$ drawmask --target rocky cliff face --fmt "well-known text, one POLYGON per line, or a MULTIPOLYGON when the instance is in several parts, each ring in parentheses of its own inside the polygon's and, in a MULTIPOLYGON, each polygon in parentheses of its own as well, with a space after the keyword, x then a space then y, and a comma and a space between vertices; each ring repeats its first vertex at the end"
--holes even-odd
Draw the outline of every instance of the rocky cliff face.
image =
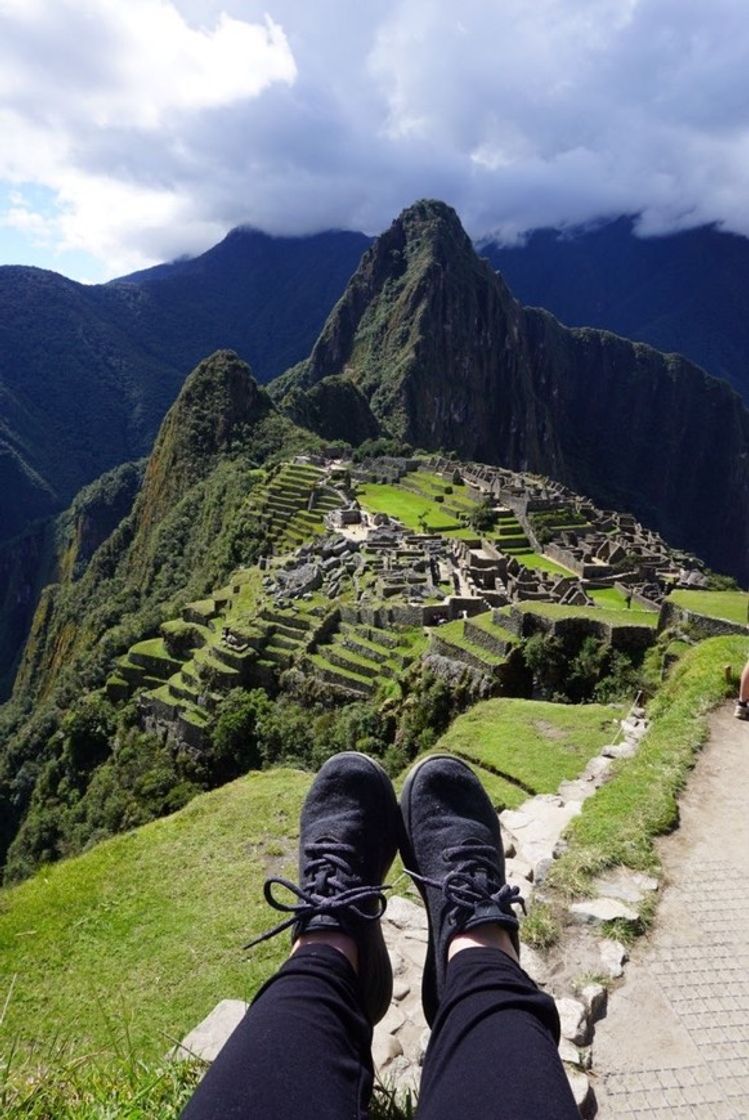
POLYGON ((281 390, 307 389, 327 375, 342 374, 360 388, 383 427, 419 447, 455 449, 461 456, 548 474, 606 505, 628 508, 677 545, 695 550, 713 566, 749 582, 749 414, 729 385, 711 378, 687 361, 601 331, 565 328, 546 312, 523 308, 488 263, 477 256, 454 211, 442 203, 425 201, 407 209, 364 255, 361 265, 330 317, 307 362, 282 379, 281 390))

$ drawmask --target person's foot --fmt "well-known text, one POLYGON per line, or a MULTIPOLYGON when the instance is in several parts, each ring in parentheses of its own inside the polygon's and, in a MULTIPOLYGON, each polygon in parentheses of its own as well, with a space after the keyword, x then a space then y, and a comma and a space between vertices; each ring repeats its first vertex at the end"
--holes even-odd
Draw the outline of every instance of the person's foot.
POLYGON ((749 701, 738 701, 734 713, 735 717, 742 720, 749 720, 749 701))
POLYGON ((485 927, 505 929, 518 956, 518 921, 511 908, 513 902, 521 902, 518 889, 505 884, 504 859, 497 815, 485 791, 469 766, 457 758, 435 754, 416 764, 407 778, 400 801, 405 837, 402 843, 404 866, 414 879, 425 902, 429 926, 429 942, 422 982, 422 1001, 427 1022, 432 1025, 444 987, 450 943, 454 937, 485 927))
POLYGON ((265 885, 265 898, 277 909, 288 910, 293 916, 251 943, 248 948, 292 926, 292 940, 328 942, 352 960, 345 943, 349 936, 353 941, 363 1009, 373 1025, 383 1017, 390 1003, 392 991, 392 971, 379 920, 387 905, 382 884, 396 854, 399 829, 398 807, 390 779, 378 763, 363 754, 348 752, 331 757, 320 769, 306 797, 301 815, 299 853, 299 887, 282 878, 270 878, 265 885), (274 883, 289 890, 297 897, 290 903, 277 901, 272 892, 274 883))

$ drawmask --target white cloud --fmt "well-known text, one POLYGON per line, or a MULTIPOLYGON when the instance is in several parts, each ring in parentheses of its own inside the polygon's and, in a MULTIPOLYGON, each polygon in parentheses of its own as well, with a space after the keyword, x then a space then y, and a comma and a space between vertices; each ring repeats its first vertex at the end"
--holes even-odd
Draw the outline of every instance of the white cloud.
POLYGON ((749 37, 745 0, 505 0, 462 0, 459 10, 448 0, 386 0, 365 4, 332 0, 0 0, 0 179, 49 187, 58 201, 54 215, 24 205, 3 219, 62 248, 86 250, 105 262, 111 274, 186 252, 202 250, 230 226, 245 222, 276 233, 302 233, 336 225, 376 232, 414 198, 430 194, 453 202, 476 237, 494 232, 509 240, 538 225, 574 225, 625 212, 641 214, 641 230, 649 234, 712 221, 749 235, 749 114, 745 95, 749 37))

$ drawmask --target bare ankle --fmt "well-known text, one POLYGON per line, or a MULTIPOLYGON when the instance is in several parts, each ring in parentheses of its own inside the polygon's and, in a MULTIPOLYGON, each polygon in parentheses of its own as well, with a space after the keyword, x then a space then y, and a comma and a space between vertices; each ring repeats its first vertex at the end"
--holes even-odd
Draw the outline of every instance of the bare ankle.
POLYGON ((307 945, 327 945, 341 953, 349 962, 354 970, 358 975, 358 952, 356 944, 352 937, 339 930, 318 930, 302 934, 294 943, 291 950, 292 955, 300 948, 307 945))
POLYGON ((458 953, 467 949, 480 948, 495 948, 504 952, 519 964, 519 958, 509 933, 505 928, 496 923, 486 923, 455 935, 451 940, 448 946, 447 957, 449 962, 458 953))

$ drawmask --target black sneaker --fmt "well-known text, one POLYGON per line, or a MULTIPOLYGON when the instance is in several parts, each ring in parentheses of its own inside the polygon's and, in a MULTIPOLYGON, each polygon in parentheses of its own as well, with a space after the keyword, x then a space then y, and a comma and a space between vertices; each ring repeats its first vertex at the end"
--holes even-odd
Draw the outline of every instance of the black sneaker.
POLYGON ((405 868, 414 879, 426 906, 429 926, 429 942, 422 982, 422 1002, 427 1022, 431 1025, 436 1015, 445 980, 448 944, 453 935, 486 923, 496 923, 507 929, 518 952, 518 921, 511 909, 512 902, 522 904, 518 887, 511 888, 505 883, 504 860, 497 814, 482 786, 468 765, 453 756, 432 755, 417 764, 407 778, 400 801, 405 834, 402 853, 405 868))
POLYGON ((377 1023, 387 1011, 392 996, 392 971, 379 920, 387 907, 382 883, 396 855, 399 829, 398 806, 390 780, 380 765, 362 753, 345 752, 330 758, 320 769, 307 795, 301 814, 299 853, 299 887, 284 878, 268 878, 263 889, 267 901, 277 909, 289 912, 292 916, 245 947, 249 948, 291 927, 293 941, 304 933, 322 930, 339 930, 351 936, 357 943, 359 983, 364 1010, 371 1023, 377 1023), (288 904, 273 897, 274 883, 289 890, 298 900, 288 904))
POLYGON ((743 701, 737 701, 734 713, 735 717, 741 720, 749 720, 749 702, 743 701))

